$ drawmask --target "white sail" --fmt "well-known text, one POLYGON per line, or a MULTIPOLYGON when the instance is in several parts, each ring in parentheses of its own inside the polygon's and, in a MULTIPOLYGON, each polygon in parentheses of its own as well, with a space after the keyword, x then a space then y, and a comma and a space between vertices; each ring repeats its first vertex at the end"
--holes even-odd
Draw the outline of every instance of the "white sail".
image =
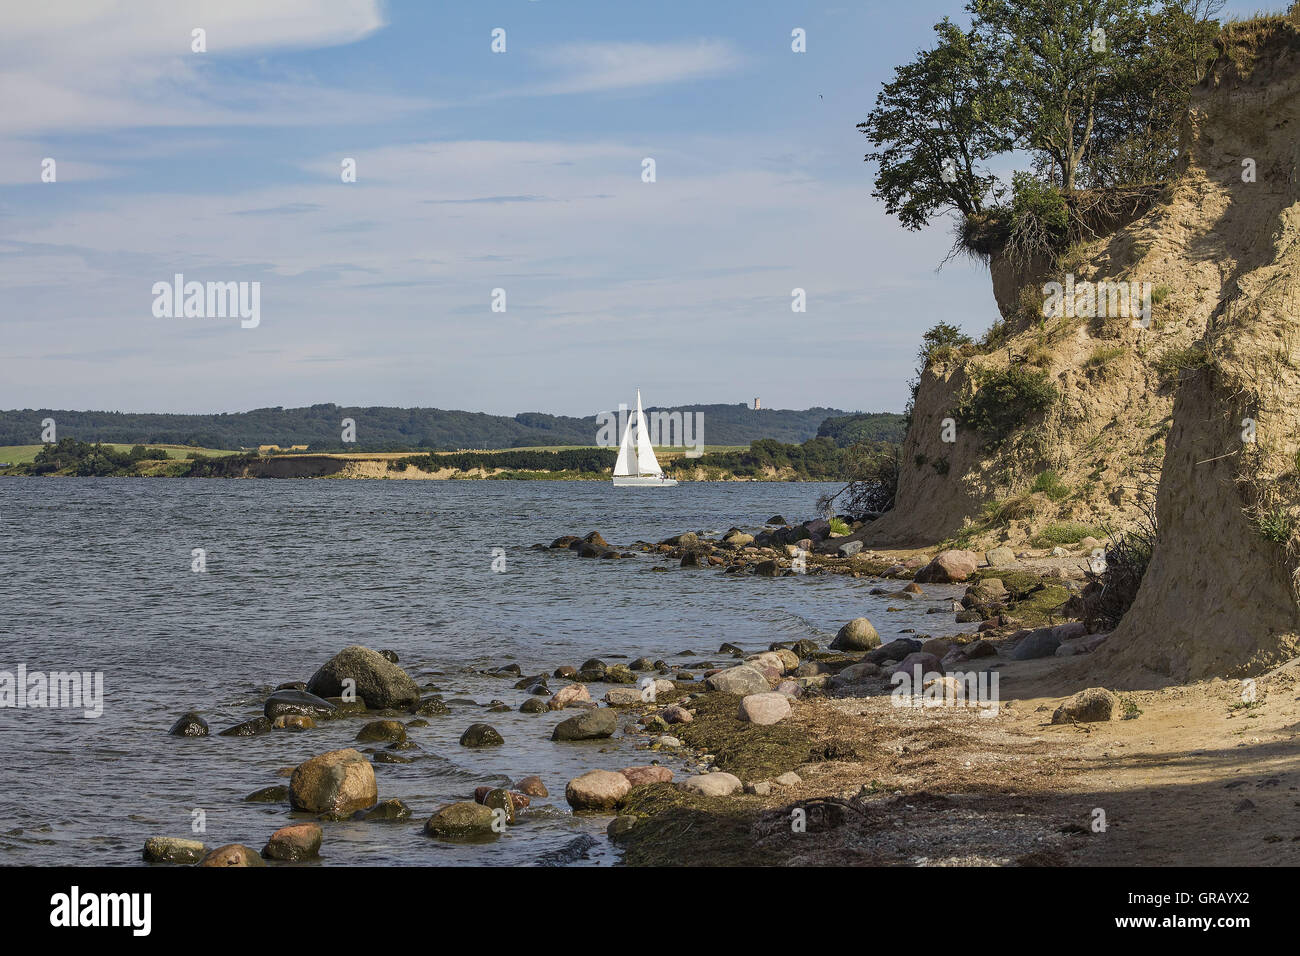
POLYGON ((621 439, 619 450, 613 473, 617 477, 634 476, 638 474, 637 463, 632 449, 634 432, 634 424, 630 417, 621 439))
POLYGON ((636 441, 637 447, 637 465, 639 474, 653 476, 662 475, 662 469, 656 458, 644 415, 642 409, 641 397, 638 389, 637 396, 636 421, 637 431, 636 441))

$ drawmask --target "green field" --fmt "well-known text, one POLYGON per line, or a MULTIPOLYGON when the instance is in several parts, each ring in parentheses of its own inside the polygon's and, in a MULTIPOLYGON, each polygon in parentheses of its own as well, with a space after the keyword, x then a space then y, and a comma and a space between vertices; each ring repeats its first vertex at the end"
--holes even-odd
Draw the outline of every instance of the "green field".
MULTIPOLYGON (((44 446, 39 444, 31 445, 0 446, 0 464, 28 464, 34 461, 35 457, 44 446)), ((184 459, 188 454, 199 453, 212 457, 224 456, 239 453, 231 450, 213 449, 179 445, 151 444, 146 447, 164 449, 170 459, 184 459)), ((106 443, 104 444, 119 451, 129 451, 135 445, 106 443)))

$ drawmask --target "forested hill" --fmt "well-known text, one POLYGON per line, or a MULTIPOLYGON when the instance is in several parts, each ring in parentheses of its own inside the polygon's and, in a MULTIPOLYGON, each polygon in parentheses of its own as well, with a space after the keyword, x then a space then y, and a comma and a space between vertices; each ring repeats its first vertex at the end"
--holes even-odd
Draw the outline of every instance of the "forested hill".
MULTIPOLYGON (((323 404, 304 408, 263 408, 246 412, 213 414, 169 414, 55 410, 51 409, 0 411, 0 445, 24 445, 40 443, 43 419, 54 418, 58 436, 93 442, 160 444, 189 444, 211 448, 254 448, 260 445, 309 445, 312 451, 349 449, 354 451, 487 449, 547 445, 594 445, 597 429, 595 415, 579 418, 528 412, 511 417, 437 408, 351 407, 323 404), (346 417, 356 421, 355 444, 343 445, 341 423, 346 417)), ((763 438, 798 444, 817 435, 825 420, 847 414, 840 410, 820 407, 803 410, 765 409, 757 411, 744 404, 714 404, 650 410, 704 413, 703 440, 710 445, 745 445, 763 438)), ((901 415, 871 415, 871 419, 885 419, 901 435, 901 415)))

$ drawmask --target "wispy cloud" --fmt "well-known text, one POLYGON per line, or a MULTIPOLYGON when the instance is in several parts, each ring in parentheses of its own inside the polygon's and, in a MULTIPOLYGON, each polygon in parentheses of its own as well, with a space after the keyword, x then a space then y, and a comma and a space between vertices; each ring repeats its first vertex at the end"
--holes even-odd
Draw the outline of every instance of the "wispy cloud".
POLYGON ((536 60, 542 68, 560 74, 535 86, 515 89, 501 95, 560 95, 643 88, 683 82, 732 72, 743 64, 744 58, 730 41, 709 39, 669 43, 595 42, 567 44, 536 54, 536 60))

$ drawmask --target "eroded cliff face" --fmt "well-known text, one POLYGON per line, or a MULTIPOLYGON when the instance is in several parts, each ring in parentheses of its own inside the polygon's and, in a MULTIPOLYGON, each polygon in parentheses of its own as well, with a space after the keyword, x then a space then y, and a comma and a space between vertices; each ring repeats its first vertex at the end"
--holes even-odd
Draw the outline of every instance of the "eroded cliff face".
MULTIPOLYGON (((1245 323, 1251 290, 1282 281, 1296 193, 1297 83, 1295 24, 1276 19, 1223 61, 1196 93, 1186 124, 1179 174, 1143 214, 1124 216, 1122 227, 1095 241, 1074 247, 1057 264, 990 262, 996 302, 1007 325, 991 346, 943 356, 922 373, 911 430, 905 442, 896 511, 876 522, 866 541, 877 546, 929 545, 957 536, 976 547, 1023 543, 1052 525, 1081 523, 1101 532, 1123 531, 1140 521, 1165 469, 1166 441, 1179 441, 1168 460, 1177 463, 1192 437, 1189 421, 1176 417, 1175 402, 1193 416, 1219 408, 1227 391, 1198 410, 1187 395, 1212 386, 1198 346, 1221 352, 1225 311, 1245 323), (941 427, 981 375, 1015 366, 1042 370, 1061 395, 1048 413, 1031 416, 995 447, 959 424, 955 443, 944 442, 941 427), (1045 282, 1121 282, 1152 290, 1151 322, 1145 327, 1128 313, 1042 319, 1045 282), (1049 470, 1056 476, 1051 494, 1034 491, 1035 481, 1049 470), (1243 182, 1243 159, 1254 159, 1255 183, 1243 182)), ((1271 316, 1260 316, 1250 332, 1279 351, 1283 326, 1271 316)), ((1236 334, 1243 372, 1265 353, 1236 334)), ((1167 482, 1158 506, 1173 517, 1178 492, 1167 482)), ((1230 470, 1244 461, 1240 454, 1220 467, 1230 470)), ((1219 389, 1241 389, 1236 378, 1219 389)), ((1221 497, 1205 508, 1227 507, 1221 497)))
POLYGON ((1276 20, 1241 66, 1224 57, 1194 100, 1189 119, 1191 139, 1188 168, 1180 183, 1181 231, 1159 233, 1169 269, 1184 269, 1196 277, 1195 295, 1214 306, 1200 341, 1204 363, 1181 373, 1157 500, 1159 529, 1154 555, 1134 604, 1096 662, 1120 683, 1139 685, 1171 679, 1183 681, 1215 675, 1245 676, 1297 655, 1300 618, 1296 581, 1300 500, 1300 244, 1300 33, 1292 23, 1276 20), (1243 160, 1253 160, 1255 182, 1243 182, 1243 160))

